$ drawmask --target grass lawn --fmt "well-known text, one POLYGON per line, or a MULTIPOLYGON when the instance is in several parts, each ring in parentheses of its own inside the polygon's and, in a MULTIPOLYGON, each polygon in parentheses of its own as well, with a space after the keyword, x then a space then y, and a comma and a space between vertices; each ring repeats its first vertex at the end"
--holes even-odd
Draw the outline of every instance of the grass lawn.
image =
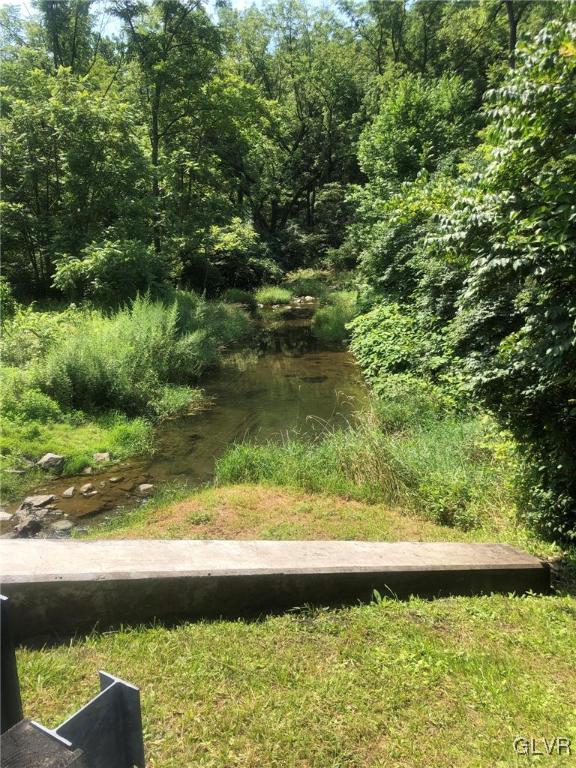
MULTIPOLYGON (((235 621, 187 623, 171 629, 158 626, 95 635, 45 650, 20 650, 18 659, 26 715, 53 726, 84 703, 97 689, 96 669, 104 669, 141 687, 147 757, 150 768, 227 767, 231 766, 340 768, 350 766, 493 768, 528 764, 530 758, 514 756, 512 741, 517 736, 576 736, 576 602, 568 597, 490 597, 404 602, 386 601, 373 605, 340 610, 300 611, 255 622, 235 621)), ((543 764, 572 766, 573 757, 547 758, 543 764)))
MULTIPOLYGON (((330 768, 427 768, 431 766, 477 768, 525 765, 530 758, 515 756, 512 743, 516 736, 536 737, 569 736, 576 745, 576 602, 571 596, 498 596, 400 601, 384 600, 369 605, 327 610, 303 607, 279 616, 264 616, 259 620, 217 621, 138 627, 75 638, 71 643, 38 649, 20 648, 18 660, 26 715, 52 727, 97 693, 97 669, 104 669, 141 687, 146 750, 149 768, 227 767, 330 768)), ((168 491, 107 527, 93 529, 92 538, 149 538, 499 540, 517 543, 545 556, 555 551, 503 519, 488 529, 464 532, 386 506, 271 486, 243 485, 190 491, 168 491)), ((546 758, 545 765, 570 766, 573 757, 546 758)))
POLYGON ((521 547, 539 556, 546 557, 557 554, 559 549, 532 535, 504 513, 483 526, 467 531, 435 523, 420 516, 382 503, 366 503, 328 494, 311 493, 272 485, 241 484, 232 486, 212 487, 195 491, 169 489, 135 510, 93 529, 87 534, 87 538, 133 538, 213 539, 332 540, 483 541, 500 541, 521 547))

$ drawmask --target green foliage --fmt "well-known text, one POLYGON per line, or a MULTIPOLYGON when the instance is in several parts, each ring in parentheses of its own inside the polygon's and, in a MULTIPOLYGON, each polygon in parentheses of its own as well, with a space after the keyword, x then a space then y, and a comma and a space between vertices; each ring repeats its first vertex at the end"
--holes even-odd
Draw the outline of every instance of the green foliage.
POLYGON ((280 304, 284 305, 288 304, 292 301, 293 295, 292 291, 288 288, 270 285, 268 286, 264 286, 256 291, 255 298, 257 302, 266 306, 280 304))
MULTIPOLYGON (((499 438, 491 422, 475 418, 444 415, 433 400, 434 415, 423 423, 404 421, 402 431, 390 431, 390 423, 380 421, 378 408, 353 427, 328 433, 316 442, 301 440, 296 436, 288 438, 280 445, 272 442, 264 445, 238 444, 217 461, 216 478, 218 483, 266 483, 342 495, 356 500, 404 505, 439 523, 467 530, 479 525, 487 518, 496 519, 512 507, 511 495, 513 459, 504 460, 497 449, 499 438)), ((406 409, 415 412, 423 398, 419 393, 417 401, 406 409)), ((381 411, 386 414, 385 397, 381 411)))
POLYGON ((235 217, 231 222, 223 226, 213 226, 210 231, 210 242, 208 246, 210 264, 215 267, 222 282, 226 285, 241 288, 251 288, 267 280, 278 279, 281 275, 281 271, 275 261, 270 257, 269 250, 251 224, 235 217))
POLYGON ((14 315, 3 323, 1 342, 1 353, 3 364, 7 366, 27 367, 45 355, 48 350, 55 342, 57 338, 73 333, 81 316, 80 310, 74 305, 61 312, 38 312, 34 305, 24 306, 19 304, 14 315))
POLYGON ((143 215, 142 181, 146 179, 147 168, 137 137, 139 132, 134 123, 134 111, 112 91, 102 99, 95 71, 88 77, 77 77, 68 69, 60 68, 54 73, 33 65, 24 57, 11 59, 5 66, 3 81, 3 232, 4 270, 11 281, 23 293, 43 294, 49 291, 54 271, 54 263, 60 253, 76 259, 88 243, 99 238, 103 229, 113 226, 123 233, 139 230, 143 215))
POLYGON ((0 275, 0 318, 3 320, 12 317, 15 313, 17 304, 13 295, 12 289, 7 279, 4 275, 0 275))
POLYGON ((45 478, 45 473, 28 467, 28 461, 37 459, 49 451, 65 456, 63 474, 77 474, 86 466, 93 464, 93 452, 109 451, 113 460, 120 460, 128 457, 152 453, 153 430, 150 422, 141 418, 130 419, 123 414, 115 413, 88 416, 80 413, 62 414, 51 407, 26 413, 19 417, 11 413, 3 413, 3 426, 0 438, 0 475, 2 487, 2 495, 5 500, 17 498, 30 489, 38 486, 45 478), (24 474, 4 471, 18 469, 24 474))
POLYGON ((105 240, 88 246, 81 252, 80 258, 68 257, 60 257, 56 265, 56 270, 53 282, 54 286, 73 299, 90 299, 97 303, 110 306, 117 305, 135 297, 139 293, 149 293, 154 297, 166 292, 172 273, 172 268, 168 259, 164 256, 156 254, 152 246, 133 240, 105 240))
POLYGON ((205 400, 201 390, 181 385, 166 385, 163 389, 161 395, 153 404, 153 410, 156 418, 161 420, 185 411, 189 411, 194 406, 198 406, 205 400))
POLYGON ((431 375, 439 372, 446 363, 446 359, 442 354, 442 344, 439 335, 423 329, 415 318, 401 309, 398 304, 384 303, 378 305, 366 313, 358 316, 349 324, 352 334, 351 348, 369 381, 374 383, 387 374, 398 374, 414 371, 431 375))
POLYGON ((576 147, 573 126, 576 110, 576 25, 555 23, 542 30, 534 44, 519 51, 517 68, 509 73, 503 85, 488 94, 490 124, 483 153, 489 160, 474 179, 474 187, 454 205, 453 211, 444 218, 436 245, 458 259, 463 255, 471 261, 455 330, 462 350, 467 355, 475 392, 520 441, 530 470, 526 476, 527 520, 552 537, 576 538, 576 480, 574 398, 576 387, 576 314, 574 178, 576 174, 576 147))
POLYGON ((428 379, 408 373, 387 374, 376 379, 373 383, 373 389, 376 396, 374 407, 380 426, 385 432, 400 432, 416 428, 418 426, 426 426, 456 411, 458 407, 456 398, 443 387, 433 383, 428 379))
POLYGON ((311 296, 319 300, 323 300, 327 293, 326 280, 328 276, 326 273, 314 268, 298 269, 285 275, 283 284, 292 292, 295 297, 311 296))
POLYGON ((227 305, 213 305, 192 296, 186 303, 185 295, 179 294, 179 299, 170 304, 155 302, 147 297, 139 297, 131 305, 110 316, 95 311, 82 313, 75 332, 60 339, 58 344, 51 347, 35 372, 36 385, 64 407, 88 410, 96 408, 117 408, 127 413, 153 413, 165 395, 164 385, 185 383, 195 379, 208 366, 217 364, 221 351, 246 329, 246 320, 241 311, 227 305))
POLYGON ((473 135, 472 89, 456 76, 443 76, 437 80, 411 74, 399 75, 394 70, 383 87, 384 93, 380 101, 377 115, 364 130, 360 138, 358 156, 363 170, 371 180, 394 181, 414 180, 422 170, 430 172, 436 170, 450 152, 470 145, 473 135))
POLYGON ((249 309, 252 311, 256 309, 256 305, 257 303, 254 294, 245 290, 237 288, 228 288, 220 296, 221 301, 228 303, 245 305, 249 309))
POLYGON ((312 321, 312 330, 314 335, 321 340, 327 342, 337 342, 345 340, 349 335, 348 325, 356 313, 357 305, 357 293, 341 291, 330 294, 328 298, 328 305, 320 308, 315 312, 312 321))

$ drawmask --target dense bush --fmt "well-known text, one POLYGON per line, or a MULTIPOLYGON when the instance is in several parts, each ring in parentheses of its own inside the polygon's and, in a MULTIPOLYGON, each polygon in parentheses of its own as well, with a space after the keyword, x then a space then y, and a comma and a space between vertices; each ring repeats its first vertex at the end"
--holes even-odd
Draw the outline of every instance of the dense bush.
POLYGON ((96 408, 118 408, 127 413, 143 413, 155 408, 155 404, 163 398, 165 384, 191 384, 205 368, 218 362, 222 349, 246 329, 246 320, 241 311, 225 305, 214 305, 185 294, 172 303, 155 302, 148 298, 137 298, 132 305, 109 316, 95 311, 82 313, 75 332, 60 339, 58 344, 51 347, 35 371, 35 379, 38 387, 64 407, 88 410, 96 408))
POLYGON ((257 309, 256 308, 257 303, 253 293, 239 288, 228 288, 220 296, 221 301, 228 303, 236 303, 244 305, 251 310, 257 309))
POLYGON ((222 284, 242 289, 250 289, 267 281, 279 279, 282 273, 277 263, 271 256, 269 249, 250 223, 235 217, 227 225, 211 227, 209 241, 206 247, 209 263, 216 271, 222 284))
POLYGON ((456 324, 462 353, 467 355, 475 393, 517 437, 526 459, 526 516, 534 526, 552 537, 576 538, 576 271, 576 210, 574 205, 576 169, 576 24, 552 23, 538 35, 535 44, 520 51, 517 68, 510 71, 502 87, 487 94, 491 122, 483 152, 490 160, 471 181, 469 191, 443 220, 437 244, 452 259, 466 258, 471 262, 456 324))
POLYGON ((105 240, 101 242, 92 243, 83 250, 80 258, 60 257, 54 278, 54 285, 75 300, 90 299, 105 306, 114 306, 133 298, 139 293, 159 296, 166 292, 172 275, 171 265, 167 257, 156 254, 152 245, 148 245, 136 240, 105 240))
POLYGON ((401 181, 415 179, 421 170, 435 171, 451 151, 471 145, 474 129, 474 111, 472 107, 472 89, 457 76, 443 76, 438 79, 427 78, 414 74, 403 74, 393 71, 387 76, 395 83, 385 82, 377 113, 373 121, 366 126, 360 138, 358 155, 362 168, 371 179, 379 178, 384 181, 401 181))
POLYGON ((422 328, 418 320, 394 303, 382 303, 367 312, 356 317, 350 324, 352 335, 351 347, 369 381, 373 383, 385 375, 417 371, 431 375, 440 372, 448 363, 447 357, 442 354, 443 345, 441 337, 422 328))
POLYGON ((10 284, 4 275, 0 275, 0 318, 9 318, 16 312, 16 302, 10 284))

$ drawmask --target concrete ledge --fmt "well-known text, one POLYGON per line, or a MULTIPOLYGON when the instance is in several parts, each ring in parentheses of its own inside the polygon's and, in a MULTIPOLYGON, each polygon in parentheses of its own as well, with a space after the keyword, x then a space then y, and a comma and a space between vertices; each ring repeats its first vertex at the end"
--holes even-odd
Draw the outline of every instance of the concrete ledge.
POLYGON ((492 544, 312 541, 92 541, 0 540, 0 567, 3 593, 10 597, 16 632, 20 640, 40 634, 66 634, 123 624, 197 617, 238 616, 311 604, 336 605, 370 600, 374 591, 404 599, 412 594, 427 597, 503 592, 550 591, 550 576, 546 563, 506 545, 492 544))

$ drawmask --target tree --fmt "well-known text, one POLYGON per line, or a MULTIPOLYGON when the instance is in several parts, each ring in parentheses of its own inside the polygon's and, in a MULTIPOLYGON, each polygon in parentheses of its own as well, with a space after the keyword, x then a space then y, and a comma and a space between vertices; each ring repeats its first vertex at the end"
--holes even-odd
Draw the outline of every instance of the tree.
POLYGON ((193 136, 188 136, 195 123, 194 117, 201 104, 202 87, 210 76, 219 52, 219 43, 217 31, 202 7, 201 0, 155 0, 151 6, 126 0, 117 0, 114 5, 115 13, 124 23, 129 42, 129 53, 136 59, 143 98, 141 106, 146 118, 150 144, 150 161, 152 170, 151 187, 153 202, 153 239, 155 250, 159 255, 162 245, 163 219, 165 207, 172 202, 168 191, 161 188, 163 162, 167 160, 174 147, 180 144, 194 144, 193 136))
POLYGON ((438 245, 450 254, 466 256, 471 264, 460 302, 460 314, 457 323, 462 351, 468 355, 474 388, 478 396, 518 438, 529 470, 528 517, 549 536, 576 539, 576 310, 576 216, 574 180, 576 176, 576 24, 556 22, 546 26, 531 45, 519 49, 516 70, 511 70, 502 86, 488 93, 490 126, 482 152, 490 159, 470 184, 469 192, 443 221, 438 245))
POLYGON ((383 92, 376 117, 363 131, 359 141, 358 154, 361 167, 369 179, 390 182, 414 180, 422 170, 430 172, 438 168, 441 161, 454 150, 470 145, 473 141, 475 124, 472 107, 473 93, 457 76, 443 76, 437 80, 426 79, 419 75, 406 74, 399 77, 397 72, 391 71, 382 84, 383 92))
POLYGON ((147 176, 147 166, 137 139, 138 130, 133 121, 134 115, 128 104, 112 92, 104 97, 97 84, 89 79, 79 79, 68 69, 60 68, 56 74, 27 67, 27 60, 20 60, 5 68, 4 78, 2 131, 4 140, 3 197, 3 237, 5 269, 11 280, 22 288, 27 284, 30 293, 45 294, 50 291, 56 258, 60 255, 78 256, 87 243, 99 238, 107 228, 129 236, 140 235, 146 208, 144 183, 147 176))

